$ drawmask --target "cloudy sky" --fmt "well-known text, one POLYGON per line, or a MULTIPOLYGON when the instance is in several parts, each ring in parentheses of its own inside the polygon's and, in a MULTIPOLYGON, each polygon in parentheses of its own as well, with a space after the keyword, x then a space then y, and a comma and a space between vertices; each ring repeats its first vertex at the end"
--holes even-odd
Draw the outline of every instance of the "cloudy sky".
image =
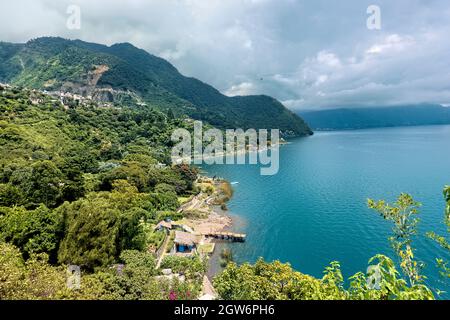
POLYGON ((274 96, 293 109, 308 109, 363 106, 381 106, 402 104, 431 103, 450 105, 450 2, 439 0, 308 0, 113 0, 0 0, 0 41, 23 42, 39 36, 58 36, 108 44, 128 42, 169 60, 185 75, 196 77, 214 86, 224 93, 230 95, 265 94, 274 96), (367 29, 367 7, 377 4, 381 10, 381 30, 367 29), (78 5, 81 10, 81 29, 75 30, 67 29, 68 5, 78 5))

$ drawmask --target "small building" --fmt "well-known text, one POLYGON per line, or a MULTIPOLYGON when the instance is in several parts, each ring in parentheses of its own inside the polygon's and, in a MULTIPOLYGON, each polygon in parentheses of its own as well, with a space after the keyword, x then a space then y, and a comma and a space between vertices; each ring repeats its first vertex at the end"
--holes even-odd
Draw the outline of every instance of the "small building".
POLYGON ((195 252, 198 241, 198 237, 193 234, 185 232, 179 231, 175 231, 175 240, 174 238, 175 252, 178 253, 190 253, 195 252))
POLYGON ((164 221, 161 221, 156 225, 155 230, 162 231, 160 230, 168 231, 172 230, 173 227, 171 222, 162 220, 164 221))
POLYGON ((190 227, 186 225, 177 223, 178 222, 172 222, 172 229, 194 234, 195 233, 193 229, 190 227))

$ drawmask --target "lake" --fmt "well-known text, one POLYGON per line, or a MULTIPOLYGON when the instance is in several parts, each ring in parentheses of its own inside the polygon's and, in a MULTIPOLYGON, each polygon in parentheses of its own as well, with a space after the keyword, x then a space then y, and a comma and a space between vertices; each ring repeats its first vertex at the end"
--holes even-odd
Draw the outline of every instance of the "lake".
POLYGON ((231 246, 236 261, 240 263, 246 261, 254 262, 260 256, 270 261, 275 259, 291 263, 294 269, 321 278, 324 268, 332 261, 340 261, 345 279, 359 271, 365 271, 369 259, 379 252, 395 258, 387 238, 391 235, 392 224, 367 208, 367 198, 394 200, 402 192, 410 193, 415 199, 423 204, 420 216, 419 234, 413 243, 418 258, 426 264, 424 274, 428 277, 426 281, 429 286, 450 292, 449 284, 441 279, 435 266, 435 258, 440 257, 450 259, 450 255, 425 236, 426 231, 434 231, 445 235, 447 231, 443 222, 445 205, 442 193, 444 186, 450 183, 450 126, 386 128, 353 131, 319 132, 311 137, 295 139, 280 148, 280 169, 278 175, 261 177, 258 165, 214 165, 201 167, 211 175, 216 175, 238 183, 233 185, 234 195, 228 206, 231 214, 236 217, 233 230, 247 234, 247 241, 242 244, 235 244, 231 246))

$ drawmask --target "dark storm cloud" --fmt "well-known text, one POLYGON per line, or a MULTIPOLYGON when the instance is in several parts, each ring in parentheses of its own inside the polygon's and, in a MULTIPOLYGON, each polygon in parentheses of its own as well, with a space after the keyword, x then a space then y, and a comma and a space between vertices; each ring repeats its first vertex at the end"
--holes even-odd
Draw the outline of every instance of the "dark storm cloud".
POLYGON ((267 94, 275 96, 292 109, 323 108, 346 106, 375 106, 427 102, 450 104, 450 40, 450 5, 445 1, 400 0, 396 1, 356 0, 339 1, 249 0, 204 0, 96 1, 2 0, 0 15, 0 40, 20 42, 43 35, 55 35, 109 44, 117 42, 130 42, 170 61, 184 73, 210 83, 226 94, 267 94), (382 15, 382 30, 368 30, 366 26, 367 7, 372 4, 380 6, 382 15), (72 4, 81 6, 81 30, 70 30, 66 27, 67 7, 72 4))

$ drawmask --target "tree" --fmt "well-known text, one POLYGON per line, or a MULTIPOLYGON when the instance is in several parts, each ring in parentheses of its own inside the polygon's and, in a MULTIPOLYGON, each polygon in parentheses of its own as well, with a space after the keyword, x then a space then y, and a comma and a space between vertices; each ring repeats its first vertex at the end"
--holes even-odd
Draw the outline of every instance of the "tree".
POLYGON ((24 253, 27 259, 33 253, 48 253, 54 262, 57 250, 61 239, 62 227, 62 217, 58 211, 53 211, 42 205, 34 210, 27 210, 23 207, 3 208, 0 212, 0 238, 7 242, 11 243, 16 246, 24 253))
POLYGON ((120 256, 120 260, 123 264, 91 274, 86 275, 82 277, 81 286, 79 291, 74 292, 73 299, 84 299, 129 300, 162 299, 161 288, 154 278, 156 262, 153 256, 148 253, 132 250, 125 250, 120 256))
POLYGON ((4 206, 9 207, 16 205, 20 205, 23 204, 24 200, 24 195, 20 189, 10 184, 0 184, 0 206, 4 206))
POLYGON ((173 168, 175 172, 179 173, 182 179, 186 182, 188 191, 189 190, 191 190, 193 186, 194 181, 197 179, 198 175, 198 169, 192 166, 190 166, 186 164, 178 164, 180 165, 175 165, 173 168))
POLYGON ((0 300, 20 299, 20 293, 24 288, 23 278, 24 276, 24 268, 25 270, 24 262, 19 249, 12 245, 0 241, 0 300))
POLYGON ((156 185, 154 189, 155 193, 171 193, 176 195, 176 191, 174 186, 166 183, 160 183, 156 185))
POLYGON ((176 211, 176 210, 179 206, 178 198, 177 195, 171 192, 167 192, 169 193, 152 193, 148 195, 148 200, 157 211, 176 211))
POLYGON ((203 259, 198 256, 192 257, 194 258, 186 257, 170 256, 166 256, 161 263, 161 268, 166 269, 172 269, 172 271, 176 273, 180 273, 184 274, 187 278, 192 279, 200 278, 202 278, 202 275, 206 272, 207 268, 207 260, 203 259))
MULTIPOLYGON (((450 186, 446 186, 443 193, 446 204, 444 218, 444 222, 447 226, 447 230, 450 234, 450 186)), ((439 235, 434 232, 427 232, 427 236, 435 241, 444 249, 448 252, 450 252, 450 242, 445 236, 439 235)), ((442 258, 436 258, 437 265, 440 270, 441 275, 445 281, 450 281, 450 271, 449 262, 442 258)))
POLYGON ((133 208, 128 210, 121 215, 121 222, 119 236, 119 251, 127 249, 140 250, 144 250, 147 242, 145 233, 144 229, 144 225, 142 221, 147 215, 147 211, 140 208, 133 208))
POLYGON ((325 268, 324 275, 320 280, 293 270, 289 264, 284 264, 277 261, 270 263, 265 262, 261 259, 253 265, 246 263, 238 267, 235 263, 229 263, 222 273, 216 276, 214 280, 214 286, 222 299, 229 300, 343 300, 413 300, 434 299, 433 293, 425 286, 420 284, 411 286, 401 277, 392 260, 382 255, 378 255, 369 260, 368 274, 360 272, 350 278, 350 285, 348 289, 343 287, 344 282, 339 263, 333 262, 325 268))
POLYGON ((120 212, 109 203, 106 199, 92 196, 85 199, 79 200, 70 204, 66 203, 59 208, 65 219, 65 236, 58 251, 58 259, 60 263, 75 264, 91 270, 95 267, 102 266, 107 266, 113 263, 118 254, 118 249, 116 246, 120 229, 120 212))
POLYGON ((146 218, 150 215, 149 211, 154 210, 150 195, 139 193, 137 189, 124 180, 118 180, 113 183, 113 192, 90 193, 84 198, 71 203, 66 203, 59 208, 64 218, 65 224, 65 237, 61 244, 58 255, 59 261, 63 263, 77 264, 91 270, 96 267, 107 266, 117 261, 122 250, 133 249, 145 249, 146 239, 143 224, 146 218))
POLYGON ((48 256, 45 254, 32 254, 30 258, 25 262, 22 257, 19 250, 13 245, 0 242, 0 300, 13 300, 17 299, 24 300, 37 299, 41 300, 46 299, 59 299, 69 297, 70 293, 66 285, 66 276, 64 266, 55 267, 48 264, 48 256))
POLYGON ((423 284, 416 284, 410 287, 397 270, 393 261, 389 258, 383 255, 377 255, 369 260, 369 266, 367 274, 360 272, 350 278, 351 282, 348 292, 348 298, 354 300, 434 300, 433 292, 423 284))
POLYGON ((139 189, 137 190, 143 191, 147 188, 148 184, 148 179, 146 170, 139 163, 135 162, 127 162, 122 165, 104 174, 102 180, 102 190, 111 190, 113 184, 115 180, 124 180, 128 181, 132 185, 139 189))
POLYGON ((347 296, 345 291, 341 288, 342 278, 338 264, 334 263, 326 269, 323 279, 316 279, 310 276, 305 275, 292 269, 290 265, 276 261, 268 263, 260 259, 253 265, 246 263, 238 267, 234 262, 229 263, 222 273, 215 277, 214 281, 214 285, 220 296, 226 300, 284 300, 288 299, 301 300, 315 300, 319 299, 324 300, 343 299, 347 296))
POLYGON ((29 183, 28 194, 29 201, 37 205, 42 203, 49 207, 54 207, 59 203, 62 193, 62 188, 64 185, 62 172, 58 169, 54 163, 48 160, 39 161, 31 166, 32 170, 29 183))
POLYGON ((116 274, 115 279, 116 286, 121 289, 119 291, 122 299, 128 300, 151 299, 157 298, 157 286, 153 278, 155 274, 156 261, 152 255, 148 253, 132 250, 126 250, 121 253, 120 258, 124 265, 121 271, 116 274))
POLYGON ((405 274, 408 278, 411 286, 418 284, 423 282, 423 277, 420 272, 423 266, 422 263, 414 259, 414 250, 411 245, 413 236, 417 234, 417 230, 416 228, 419 221, 415 216, 418 214, 418 208, 422 205, 415 201, 410 195, 402 193, 398 198, 394 205, 391 205, 382 200, 376 201, 369 199, 368 204, 369 208, 376 210, 384 219, 394 222, 393 235, 389 239, 394 249, 401 261, 400 265, 405 274))
POLYGON ((70 291, 67 285, 67 279, 66 266, 53 266, 48 263, 48 256, 43 253, 40 254, 34 254, 25 262, 25 277, 24 281, 25 295, 20 299, 31 300, 29 299, 44 300, 49 299, 47 300, 63 299, 70 296, 70 291))

